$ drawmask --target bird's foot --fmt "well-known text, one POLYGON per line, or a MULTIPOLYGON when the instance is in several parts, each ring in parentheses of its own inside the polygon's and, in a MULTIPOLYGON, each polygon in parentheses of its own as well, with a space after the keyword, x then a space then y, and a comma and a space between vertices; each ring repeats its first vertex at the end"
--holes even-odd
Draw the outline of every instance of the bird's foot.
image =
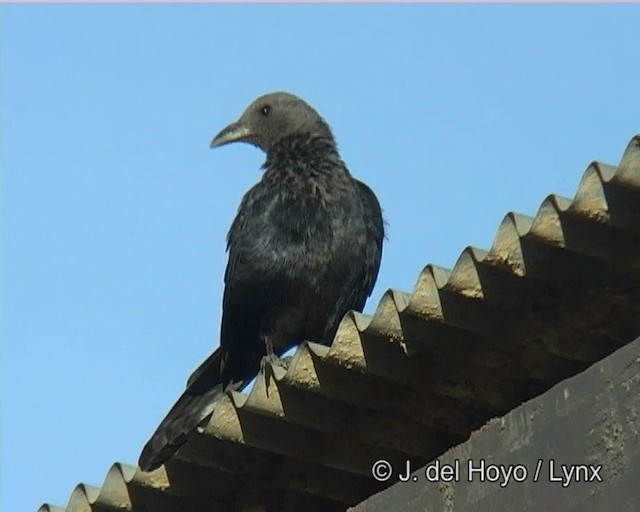
POLYGON ((276 376, 275 375, 274 369, 281 369, 285 372, 288 368, 289 359, 282 359, 275 354, 271 353, 266 355, 261 359, 260 366, 260 370, 265 379, 265 382, 268 390, 270 383, 271 378, 276 376))
POLYGON ((260 370, 264 375, 273 374, 273 368, 280 368, 286 371, 289 365, 289 360, 278 357, 276 354, 269 354, 262 357, 260 364, 260 370))
POLYGON ((279 362, 279 360, 278 356, 273 353, 266 355, 262 357, 260 365, 261 370, 262 374, 267 372, 268 365, 272 365, 277 366, 279 362))

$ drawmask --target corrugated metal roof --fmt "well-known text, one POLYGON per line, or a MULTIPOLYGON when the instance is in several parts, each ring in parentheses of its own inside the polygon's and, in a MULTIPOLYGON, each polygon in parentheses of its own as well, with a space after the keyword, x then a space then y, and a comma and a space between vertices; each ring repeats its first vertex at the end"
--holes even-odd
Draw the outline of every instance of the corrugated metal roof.
MULTIPOLYGON (((192 438, 165 466, 147 475, 130 466, 114 464, 100 489, 81 484, 73 491, 65 510, 76 512, 111 510, 198 511, 343 510, 387 486, 372 479, 371 465, 380 458, 397 465, 410 458, 415 465, 426 463, 462 441, 491 418, 502 415, 561 380, 578 372, 640 335, 640 135, 631 140, 618 167, 593 162, 586 170, 573 200, 550 194, 533 218, 509 212, 501 223, 490 251, 469 247, 463 251, 452 271, 428 264, 420 274, 412 294, 389 289, 371 318, 354 312, 345 316, 330 348, 310 342, 299 347, 286 369, 270 366, 248 394, 231 393, 219 406, 204 429, 192 438)), ((63 510, 46 504, 39 511, 63 510)))

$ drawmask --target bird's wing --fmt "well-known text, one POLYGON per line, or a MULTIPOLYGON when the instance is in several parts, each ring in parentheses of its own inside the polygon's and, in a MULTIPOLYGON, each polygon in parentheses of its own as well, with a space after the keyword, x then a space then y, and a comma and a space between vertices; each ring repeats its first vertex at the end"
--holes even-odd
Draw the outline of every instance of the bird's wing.
POLYGON ((324 343, 331 343, 344 313, 349 310, 362 311, 367 299, 371 294, 377 278, 380 265, 384 235, 384 223, 380 206, 374 193, 368 186, 355 179, 357 195, 362 205, 362 217, 364 221, 364 232, 360 232, 357 239, 351 241, 350 248, 357 248, 356 252, 349 254, 349 271, 340 282, 334 283, 333 293, 336 297, 336 304, 328 316, 325 333, 323 339, 324 343))
POLYGON ((256 267, 261 263, 261 251, 258 250, 261 244, 261 238, 265 231, 273 227, 269 225, 265 211, 274 206, 274 197, 269 197, 269 192, 262 184, 258 183, 247 192, 242 199, 235 217, 227 235, 228 264, 225 271, 224 282, 227 287, 243 280, 251 281, 255 276, 256 267))
POLYGON ((238 210, 238 212, 232 223, 227 236, 227 240, 228 262, 225 270, 224 281, 226 285, 233 279, 240 255, 240 251, 238 249, 238 241, 245 227, 245 222, 246 216, 243 207, 247 200, 245 195, 238 210))
POLYGON ((376 196, 372 190, 365 184, 355 179, 363 204, 365 221, 367 236, 367 245, 365 250, 364 279, 364 291, 366 294, 363 298, 363 302, 371 294, 377 278, 380 266, 384 233, 384 223, 381 208, 376 196))

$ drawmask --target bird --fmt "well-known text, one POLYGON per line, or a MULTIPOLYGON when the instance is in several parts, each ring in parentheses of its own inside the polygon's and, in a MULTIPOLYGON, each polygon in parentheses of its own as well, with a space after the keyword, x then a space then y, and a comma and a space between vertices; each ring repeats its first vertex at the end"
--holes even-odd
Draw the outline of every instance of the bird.
POLYGON ((339 154, 335 138, 327 122, 304 100, 288 92, 274 92, 261 96, 252 102, 237 120, 220 131, 210 142, 211 149, 240 141, 255 146, 266 154, 260 179, 243 197, 227 235, 228 262, 225 272, 219 347, 190 376, 185 390, 140 453, 139 466, 144 472, 154 470, 168 460, 198 427, 208 419, 223 396, 230 390, 243 390, 264 368, 264 360, 276 361, 287 350, 308 340, 330 345, 344 315, 350 310, 361 311, 372 291, 379 272, 385 233, 385 224, 378 199, 370 187, 352 176, 339 154))

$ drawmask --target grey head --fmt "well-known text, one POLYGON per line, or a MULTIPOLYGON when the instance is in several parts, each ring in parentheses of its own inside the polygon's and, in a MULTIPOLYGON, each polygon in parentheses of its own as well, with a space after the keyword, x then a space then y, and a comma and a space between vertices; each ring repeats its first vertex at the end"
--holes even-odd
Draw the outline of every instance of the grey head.
POLYGON ((290 135, 307 133, 324 137, 333 142, 334 140, 328 125, 312 107, 304 101, 292 94, 284 92, 274 92, 262 96, 252 102, 237 121, 227 126, 214 137, 209 146, 213 148, 236 142, 244 142, 252 144, 267 152, 279 141, 290 135))

